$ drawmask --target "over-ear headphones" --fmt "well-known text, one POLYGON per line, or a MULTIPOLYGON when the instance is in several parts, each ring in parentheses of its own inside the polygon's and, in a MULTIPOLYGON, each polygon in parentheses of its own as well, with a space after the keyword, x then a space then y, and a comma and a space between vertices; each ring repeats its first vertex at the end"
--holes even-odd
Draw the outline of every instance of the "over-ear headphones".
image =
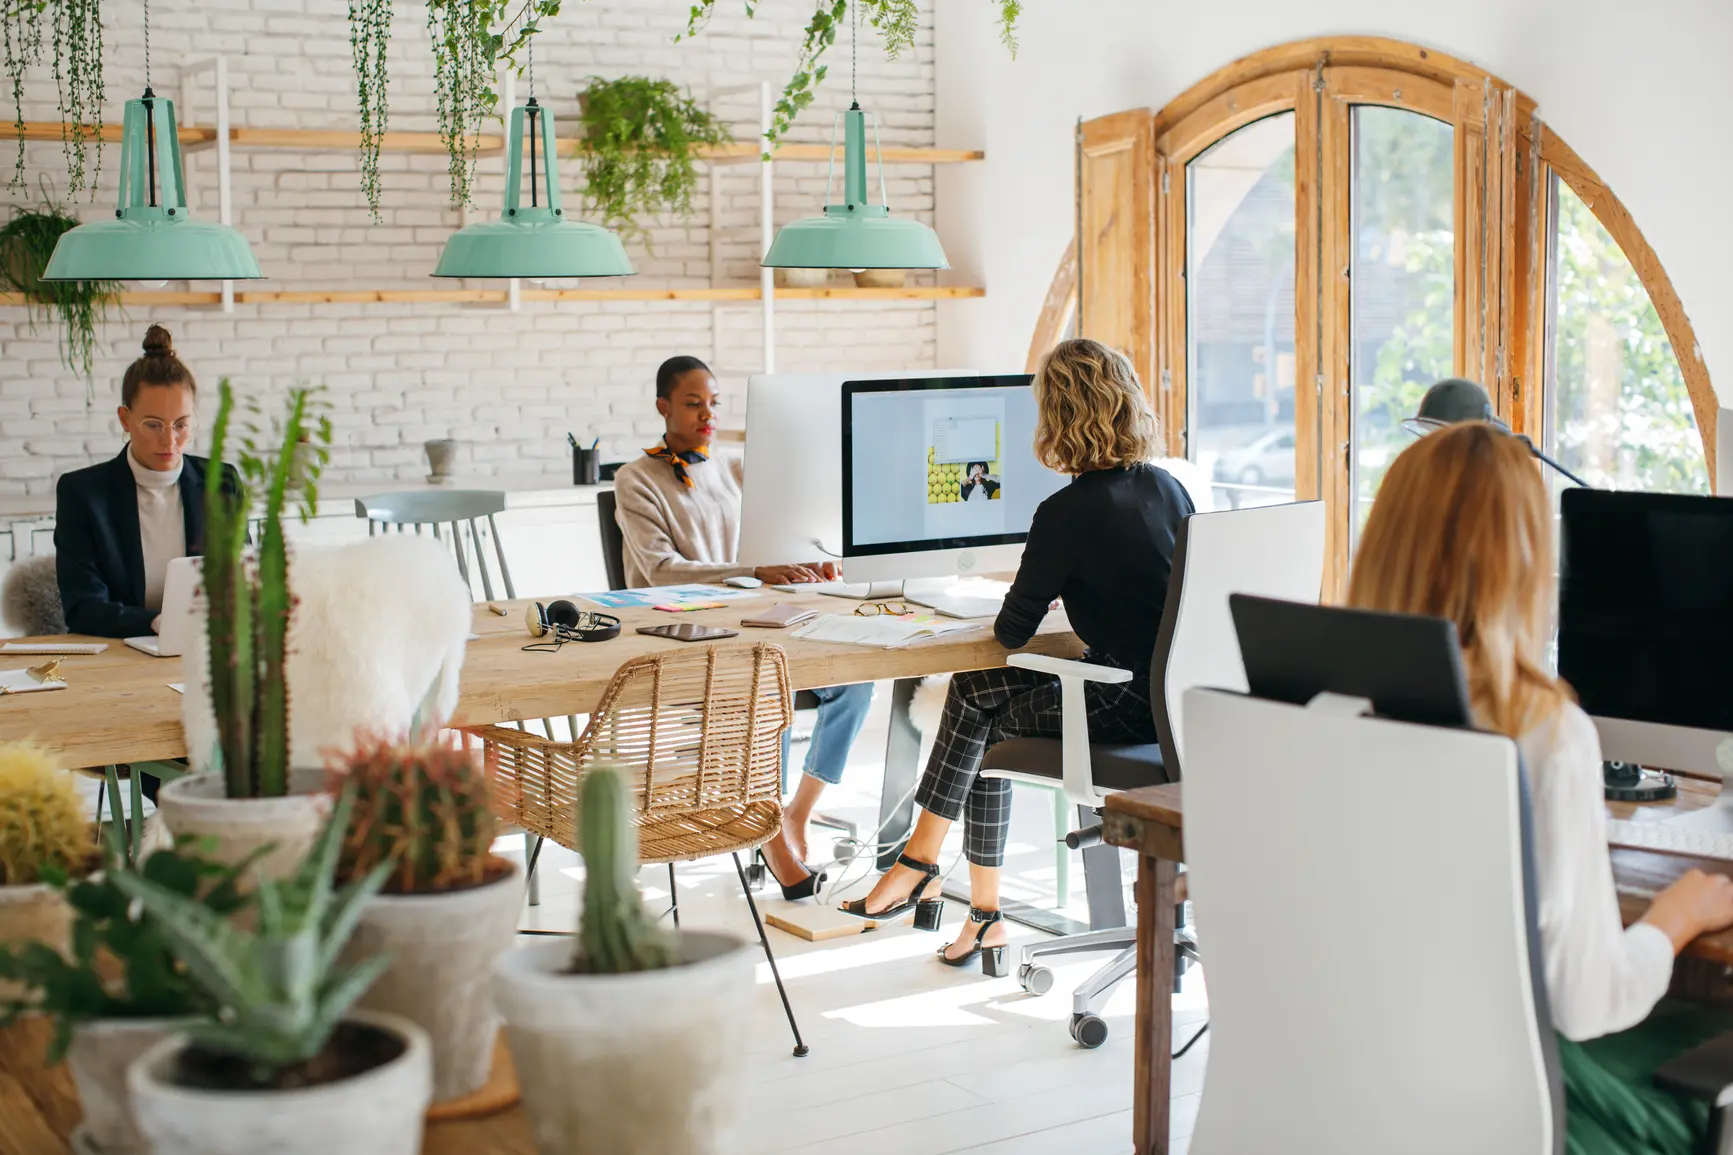
POLYGON ((621 619, 612 615, 583 610, 570 600, 560 599, 547 604, 533 602, 526 610, 526 626, 531 637, 543 638, 552 633, 551 642, 541 644, 555 648, 566 641, 597 642, 611 640, 619 636, 621 629, 621 619))

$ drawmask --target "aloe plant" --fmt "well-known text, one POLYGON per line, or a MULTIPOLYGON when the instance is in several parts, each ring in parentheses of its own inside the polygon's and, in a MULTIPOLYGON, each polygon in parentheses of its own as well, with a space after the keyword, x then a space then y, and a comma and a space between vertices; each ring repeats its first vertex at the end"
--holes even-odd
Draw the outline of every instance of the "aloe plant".
POLYGON ((258 929, 246 930, 192 898, 135 873, 117 873, 112 882, 155 921, 178 954, 191 981, 209 995, 218 1012, 189 1026, 187 1032, 195 1047, 247 1063, 254 1083, 268 1085, 277 1072, 318 1057, 353 1004, 389 965, 387 956, 374 956, 347 968, 337 962, 366 901, 379 892, 390 868, 386 863, 339 890, 334 877, 353 799, 346 790, 301 868, 286 881, 259 880, 256 895, 258 929))
POLYGON ((581 973, 620 974, 663 968, 678 963, 678 942, 645 908, 635 882, 638 869, 636 829, 631 816, 629 788, 623 775, 613 768, 597 767, 585 776, 577 814, 577 847, 585 863, 584 901, 573 970, 581 973))
MULTIPOLYGON (((240 436, 239 487, 208 484, 206 500, 206 548, 202 573, 208 608, 209 674, 220 761, 229 798, 282 796, 287 793, 289 698, 286 677, 287 637, 293 605, 288 579, 288 556, 282 521, 292 491, 297 494, 301 520, 309 520, 317 506, 317 478, 328 458, 331 429, 328 417, 311 417, 312 390, 300 388, 291 391, 287 416, 279 431, 280 451, 262 453, 254 436, 240 436), (264 488, 263 536, 256 563, 249 565, 244 556, 253 492, 264 488)), ((231 442, 235 400, 227 378, 219 384, 220 404, 214 428, 211 461, 219 471, 231 442)))

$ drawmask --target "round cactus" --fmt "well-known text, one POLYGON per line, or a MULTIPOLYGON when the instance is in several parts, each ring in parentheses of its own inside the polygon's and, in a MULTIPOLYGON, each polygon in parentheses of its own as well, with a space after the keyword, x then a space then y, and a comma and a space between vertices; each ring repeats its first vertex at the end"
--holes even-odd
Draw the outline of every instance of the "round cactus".
POLYGON ((496 875, 491 850, 496 826, 490 805, 489 774, 471 752, 427 741, 404 743, 369 737, 359 740, 354 751, 333 762, 329 770, 335 790, 349 783, 355 800, 342 845, 339 872, 345 878, 361 878, 382 862, 393 864, 384 889, 391 894, 441 892, 484 884, 496 875))
POLYGON ((44 866, 75 875, 94 862, 96 851, 92 830, 69 772, 57 768, 37 747, 25 742, 0 743, 0 885, 23 885, 39 882, 44 866))

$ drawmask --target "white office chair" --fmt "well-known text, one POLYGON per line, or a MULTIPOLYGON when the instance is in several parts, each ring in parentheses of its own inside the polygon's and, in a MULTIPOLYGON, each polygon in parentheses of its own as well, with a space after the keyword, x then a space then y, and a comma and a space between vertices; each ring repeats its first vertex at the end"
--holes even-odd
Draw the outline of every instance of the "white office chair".
MULTIPOLYGON (((1015 739, 995 744, 983 758, 983 775, 1046 784, 1061 779, 1067 796, 1077 805, 1081 829, 1066 841, 1083 852, 1091 931, 1024 946, 1017 975, 1025 990, 1038 995, 1051 988, 1052 974, 1035 960, 1051 955, 1118 948, 1120 953, 1074 992, 1072 1037, 1086 1047, 1100 1046, 1108 1032, 1097 1011, 1116 985, 1135 970, 1135 930, 1127 925, 1117 849, 1100 844, 1099 807, 1110 792, 1179 779, 1184 736, 1178 708, 1180 694, 1194 685, 1246 686, 1227 597, 1238 592, 1315 603, 1320 593, 1324 548, 1323 503, 1307 502, 1192 515, 1182 524, 1152 665, 1151 696, 1159 743, 1133 746, 1089 743, 1083 699, 1085 681, 1124 682, 1130 672, 1037 655, 1012 654, 1009 664, 1055 674, 1061 678, 1064 710, 1063 739, 1015 739)), ((1187 934, 1176 953, 1176 983, 1183 972, 1183 956, 1195 948, 1187 934)))
POLYGON ((1182 702, 1187 746, 1184 835, 1191 901, 1207 929, 1212 1048, 1191 1150, 1196 1155, 1253 1155, 1257 1153, 1549 1155, 1565 1150, 1563 1097, 1535 921, 1519 752, 1504 736, 1360 717, 1355 700, 1323 695, 1309 708, 1208 689, 1191 689, 1182 702))

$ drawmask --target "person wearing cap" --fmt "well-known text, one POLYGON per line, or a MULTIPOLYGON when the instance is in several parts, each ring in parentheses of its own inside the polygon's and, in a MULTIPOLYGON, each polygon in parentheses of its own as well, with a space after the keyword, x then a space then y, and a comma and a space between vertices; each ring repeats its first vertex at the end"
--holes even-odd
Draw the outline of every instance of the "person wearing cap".
POLYGON ((1488 424, 1526 444, 1532 455, 1578 486, 1592 488, 1589 484, 1542 452, 1526 434, 1513 434, 1507 423, 1498 417, 1488 394, 1482 386, 1465 378, 1453 377, 1439 380, 1426 391, 1415 416, 1402 421, 1403 428, 1420 437, 1436 430, 1467 421, 1480 421, 1488 424))

